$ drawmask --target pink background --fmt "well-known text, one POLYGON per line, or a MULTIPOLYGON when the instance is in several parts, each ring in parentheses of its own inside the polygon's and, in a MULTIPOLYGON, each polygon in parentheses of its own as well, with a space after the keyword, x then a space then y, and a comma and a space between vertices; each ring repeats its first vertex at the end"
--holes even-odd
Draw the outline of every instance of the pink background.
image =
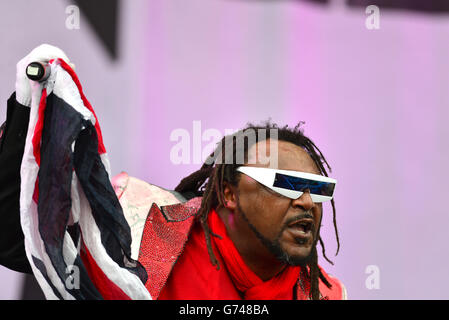
MULTIPOLYGON (((37 45, 45 42, 61 47, 75 64, 86 95, 97 112, 114 174, 124 170, 134 176, 166 188, 174 188, 179 180, 198 168, 199 164, 175 165, 170 161, 170 149, 176 144, 170 140, 171 131, 180 128, 192 132, 193 120, 201 120, 202 129, 237 129, 249 122, 258 122, 271 118, 277 123, 294 125, 299 121, 306 121, 305 131, 322 150, 334 170, 330 175, 338 180, 336 196, 337 218, 342 247, 333 267, 322 259, 321 265, 345 283, 350 299, 447 299, 449 253, 447 249, 449 216, 445 201, 449 194, 449 128, 447 124, 449 119, 449 20, 447 15, 433 15, 380 9, 380 30, 367 30, 365 8, 346 8, 341 1, 334 1, 328 6, 292 1, 268 2, 209 0, 143 0, 123 1, 121 6, 120 37, 120 61, 112 63, 82 16, 80 30, 68 30, 65 26, 67 2, 53 0, 0 2, 1 58, 0 97, 3 102, 0 112, 0 121, 5 119, 7 98, 14 91, 15 63, 37 45), (366 286, 366 267, 376 265, 380 272, 380 289, 370 290, 366 286)), ((21 274, 0 267, 0 299, 16 299, 20 296, 21 274)), ((332 259, 336 246, 330 206, 325 206, 323 233, 328 255, 332 259)))

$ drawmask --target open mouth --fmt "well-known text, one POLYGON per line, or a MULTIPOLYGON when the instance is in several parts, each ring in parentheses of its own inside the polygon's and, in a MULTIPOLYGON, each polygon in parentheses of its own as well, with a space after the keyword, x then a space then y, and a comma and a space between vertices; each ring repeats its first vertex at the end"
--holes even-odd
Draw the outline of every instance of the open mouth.
POLYGON ((313 230, 314 224, 312 219, 301 219, 299 220, 294 222, 288 225, 289 231, 294 234, 293 235, 296 239, 300 238, 299 239, 303 241, 313 236, 313 230))

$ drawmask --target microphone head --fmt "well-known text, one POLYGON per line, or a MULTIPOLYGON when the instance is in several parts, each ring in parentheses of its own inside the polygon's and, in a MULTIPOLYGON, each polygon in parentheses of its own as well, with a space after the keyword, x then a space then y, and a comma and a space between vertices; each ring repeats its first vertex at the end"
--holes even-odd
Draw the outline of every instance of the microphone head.
POLYGON ((31 80, 41 82, 46 80, 50 76, 51 70, 50 65, 39 62, 32 62, 27 66, 26 71, 27 77, 31 80))

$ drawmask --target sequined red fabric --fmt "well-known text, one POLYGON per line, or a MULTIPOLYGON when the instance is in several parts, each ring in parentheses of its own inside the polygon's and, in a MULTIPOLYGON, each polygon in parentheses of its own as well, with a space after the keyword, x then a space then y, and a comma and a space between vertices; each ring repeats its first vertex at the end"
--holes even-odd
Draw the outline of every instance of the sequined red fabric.
POLYGON ((194 217, 198 210, 201 204, 201 198, 195 198, 183 204, 178 204, 162 207, 161 209, 155 204, 153 204, 146 220, 139 253, 139 262, 143 265, 147 272, 148 276, 148 280, 145 286, 155 300, 157 298, 169 275, 177 259, 180 255, 183 249, 194 221, 194 217))

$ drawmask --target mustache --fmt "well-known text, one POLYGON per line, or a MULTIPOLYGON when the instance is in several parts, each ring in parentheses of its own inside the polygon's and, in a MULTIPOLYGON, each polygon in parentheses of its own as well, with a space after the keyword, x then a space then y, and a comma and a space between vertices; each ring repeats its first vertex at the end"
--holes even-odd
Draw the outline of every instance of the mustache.
MULTIPOLYGON (((304 219, 312 219, 312 221, 314 217, 310 210, 300 214, 296 216, 290 218, 284 223, 283 230, 288 228, 289 225, 297 221, 304 219)), ((315 222, 312 222, 312 230, 316 230, 315 222)))

